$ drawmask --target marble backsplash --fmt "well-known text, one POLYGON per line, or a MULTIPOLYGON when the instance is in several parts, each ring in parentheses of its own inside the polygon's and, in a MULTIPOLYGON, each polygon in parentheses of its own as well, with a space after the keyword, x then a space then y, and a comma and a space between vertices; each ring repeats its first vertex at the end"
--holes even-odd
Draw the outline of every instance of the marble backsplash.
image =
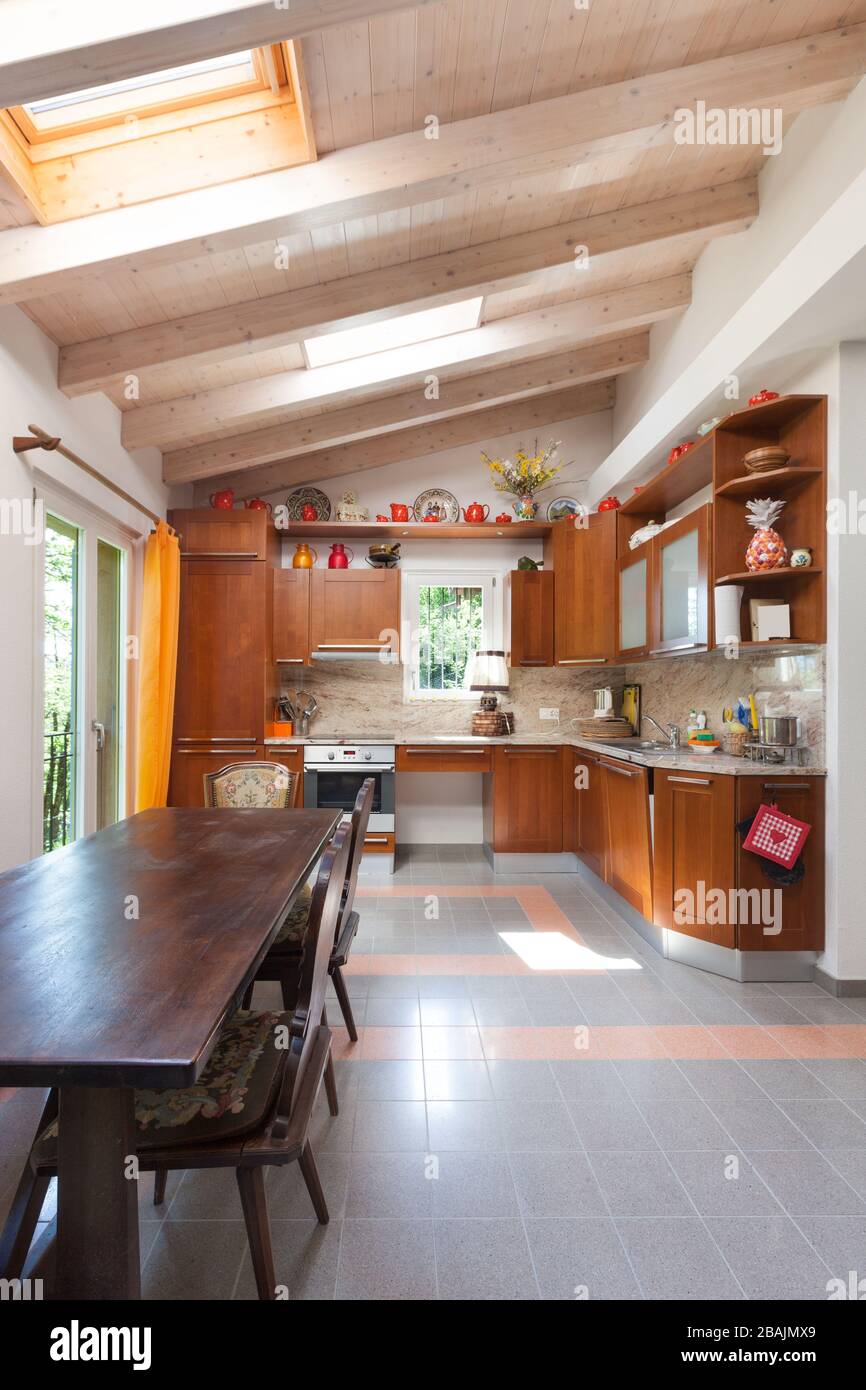
MULTIPOLYGON (((677 658, 666 658, 620 667, 577 672, 560 668, 512 672, 510 692, 499 697, 502 708, 514 711, 516 732, 541 735, 555 731, 556 724, 538 719, 539 706, 559 707, 561 727, 574 717, 592 715, 592 690, 609 684, 617 700, 624 682, 640 684, 643 712, 685 728, 691 708, 707 710, 711 727, 719 731, 723 707, 754 693, 759 712, 800 716, 802 744, 810 748, 815 765, 825 762, 825 680, 823 648, 814 648, 788 655, 770 652, 728 659, 722 651, 677 658)), ((311 724, 311 733, 359 735, 390 733, 422 737, 426 734, 469 734, 474 701, 409 701, 404 698, 402 669, 373 662, 352 662, 309 668, 287 680, 287 690, 301 686, 316 696, 320 706, 311 724)))

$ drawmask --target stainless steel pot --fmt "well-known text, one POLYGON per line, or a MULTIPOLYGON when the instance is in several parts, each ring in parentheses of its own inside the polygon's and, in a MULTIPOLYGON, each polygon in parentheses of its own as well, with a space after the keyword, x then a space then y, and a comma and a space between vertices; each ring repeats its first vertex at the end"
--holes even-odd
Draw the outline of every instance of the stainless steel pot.
POLYGON ((799 721, 797 717, 787 716, 759 716, 759 740, 764 745, 780 747, 792 747, 797 744, 799 736, 799 721))

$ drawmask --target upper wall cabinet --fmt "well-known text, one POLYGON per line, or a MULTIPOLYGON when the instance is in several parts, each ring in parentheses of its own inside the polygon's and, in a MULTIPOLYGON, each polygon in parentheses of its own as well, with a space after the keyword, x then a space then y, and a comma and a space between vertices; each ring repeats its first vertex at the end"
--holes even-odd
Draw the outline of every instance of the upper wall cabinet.
POLYGON ((555 665, 572 667, 602 665, 612 662, 617 652, 616 610, 617 512, 604 512, 587 517, 587 525, 577 526, 570 518, 553 524, 551 537, 545 544, 545 562, 555 573, 555 614, 554 637, 555 665))
POLYGON ((548 667, 554 665, 554 574, 552 570, 532 571, 514 570, 505 576, 505 613, 504 630, 509 665, 515 668, 548 667))
POLYGON ((709 640, 709 590, 710 582, 711 504, 707 504, 674 523, 652 539, 653 615, 650 655, 663 655, 706 650, 709 640))
POLYGON ((290 568, 274 570, 273 641, 273 654, 275 663, 279 665, 292 665, 303 664, 309 662, 310 642, 310 570, 290 568))
POLYGON ((269 560, 277 564, 279 542, 267 511, 248 508, 232 509, 201 508, 173 510, 169 515, 170 523, 178 533, 182 557, 213 557, 217 556, 247 560, 269 560))
POLYGON ((392 648, 399 643, 400 619, 400 570, 315 569, 310 572, 311 592, 310 615, 310 649, 313 656, 347 657, 392 648))

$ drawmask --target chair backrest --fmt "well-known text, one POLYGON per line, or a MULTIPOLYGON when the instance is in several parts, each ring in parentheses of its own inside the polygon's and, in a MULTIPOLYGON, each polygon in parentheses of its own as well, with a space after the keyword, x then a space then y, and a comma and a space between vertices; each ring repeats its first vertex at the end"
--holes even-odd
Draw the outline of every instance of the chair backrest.
POLYGON ((276 762, 247 761, 229 764, 215 772, 203 774, 205 806, 211 808, 289 808, 294 806, 299 784, 299 774, 276 762))
POLYGON ((297 1000, 289 1029, 290 1039, 289 1050, 281 1093, 277 1109, 277 1127, 283 1127, 290 1116, 314 1046, 324 1007, 330 957, 339 915, 349 856, 351 828, 346 824, 339 826, 323 854, 312 895, 299 972, 297 1000))
POLYGON ((337 930, 339 934, 352 912, 360 863, 363 856, 363 849, 375 792, 375 779, 371 777, 363 782, 357 794, 351 818, 351 840, 348 865, 338 926, 337 930))

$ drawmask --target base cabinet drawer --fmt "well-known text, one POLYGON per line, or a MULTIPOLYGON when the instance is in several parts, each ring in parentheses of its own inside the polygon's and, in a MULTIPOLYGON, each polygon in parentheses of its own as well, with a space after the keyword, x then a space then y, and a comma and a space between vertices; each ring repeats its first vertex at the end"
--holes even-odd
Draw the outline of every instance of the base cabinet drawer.
POLYGON ((737 822, 753 817, 760 804, 776 804, 781 811, 809 824, 812 828, 800 856, 805 875, 798 883, 782 886, 767 876, 762 858, 743 848, 740 836, 736 835, 736 876, 742 907, 738 929, 738 944, 741 950, 783 951, 818 950, 823 949, 825 924, 824 885, 825 876, 824 857, 825 782, 823 778, 774 777, 770 775, 737 778, 737 822), (763 894, 759 911, 754 889, 763 894), (743 897, 743 891, 753 894, 749 902, 743 897))
POLYGON ((487 837, 496 853, 559 853, 563 847, 563 783, 561 750, 560 746, 496 745, 493 751, 492 791, 486 807, 487 837))
POLYGON ((425 745, 421 742, 397 747, 396 768, 398 772, 490 772, 492 768, 492 749, 490 745, 425 745))

